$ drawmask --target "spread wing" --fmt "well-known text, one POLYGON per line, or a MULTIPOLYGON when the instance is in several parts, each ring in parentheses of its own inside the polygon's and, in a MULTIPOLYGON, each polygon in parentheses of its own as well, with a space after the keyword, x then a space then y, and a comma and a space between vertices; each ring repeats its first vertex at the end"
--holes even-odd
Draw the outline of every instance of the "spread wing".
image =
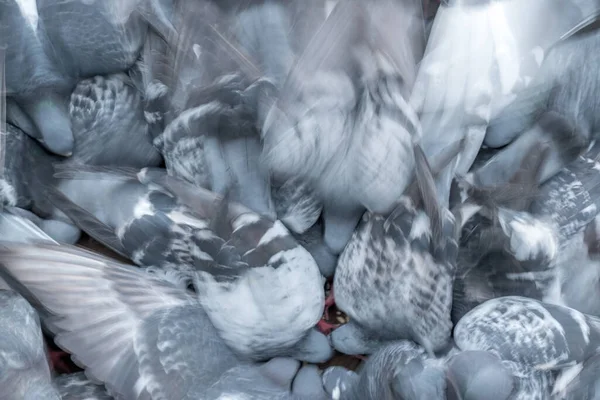
MULTIPOLYGON (((87 376, 104 384, 117 399, 130 399, 185 398, 182 394, 192 389, 195 382, 189 376, 198 364, 188 354, 194 346, 199 354, 197 344, 204 339, 194 341, 192 337, 205 338, 203 329, 211 329, 203 312, 188 294, 137 269, 116 263, 110 259, 76 247, 48 245, 29 246, 21 245, 5 245, 0 251, 1 273, 10 275, 26 288, 30 295, 53 315, 48 322, 50 329, 56 333, 56 342, 64 349, 72 354, 75 361, 86 369, 87 376), (181 318, 181 313, 187 313, 186 319, 181 318)), ((214 346, 213 341, 204 345, 214 346)))

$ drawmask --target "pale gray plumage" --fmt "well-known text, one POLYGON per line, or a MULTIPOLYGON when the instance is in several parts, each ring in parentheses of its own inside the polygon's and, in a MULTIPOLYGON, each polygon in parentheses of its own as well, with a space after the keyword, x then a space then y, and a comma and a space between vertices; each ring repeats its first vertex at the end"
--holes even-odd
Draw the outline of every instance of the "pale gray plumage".
MULTIPOLYGON (((566 35, 590 23, 600 13, 600 5, 596 0, 552 1, 535 0, 525 1, 504 0, 500 1, 468 2, 458 1, 446 2, 438 9, 427 48, 411 98, 411 105, 420 113, 423 130, 423 146, 427 157, 433 157, 450 143, 464 138, 466 145, 458 163, 447 167, 447 173, 463 175, 469 170, 484 140, 490 141, 491 134, 486 137, 487 125, 505 105, 529 85, 538 72, 540 63, 548 49, 566 35)), ((439 187, 440 193, 446 193, 450 187, 439 187)), ((516 107, 517 113, 507 114, 514 117, 522 110, 516 107)))
POLYGON ((36 224, 57 241, 74 244, 79 239, 80 231, 75 227, 63 216, 52 216, 52 208, 44 193, 44 185, 52 185, 54 181, 52 175, 53 165, 59 158, 47 152, 35 141, 18 128, 8 123, 6 133, 2 135, 3 155, 3 172, 0 181, 0 201, 4 206, 15 207, 26 210, 33 210, 38 216, 29 213, 28 219, 33 219, 36 224))
POLYGON ((53 379, 53 383, 60 394, 62 400, 113 400, 113 397, 108 394, 106 388, 102 385, 95 384, 88 379, 82 371, 77 373, 67 374, 60 375, 53 379))
POLYGON ((199 302, 193 294, 177 288, 136 268, 116 263, 108 258, 70 246, 24 246, 4 245, 0 251, 0 261, 4 272, 9 274, 25 287, 36 304, 41 304, 52 313, 48 326, 56 333, 56 342, 72 354, 75 361, 86 369, 86 374, 95 381, 104 383, 111 395, 118 399, 147 399, 194 400, 200 398, 210 400, 223 399, 223 395, 229 392, 238 396, 249 395, 248 399, 262 400, 261 393, 278 393, 277 399, 297 400, 290 392, 291 382, 300 363, 292 360, 274 360, 262 366, 248 364, 239 360, 219 337, 199 302), (78 283, 73 285, 64 285, 74 280, 78 283), (254 391, 254 395, 248 394, 246 390, 254 391), (47 290, 58 287, 62 290, 47 290))
POLYGON ((239 355, 262 361, 274 356, 290 356, 313 362, 323 362, 331 356, 331 350, 325 337, 312 329, 321 317, 324 304, 323 279, 315 262, 307 251, 296 242, 281 222, 267 219, 236 203, 229 202, 210 192, 170 176, 163 170, 128 171, 116 169, 77 166, 64 168, 60 175, 64 180, 59 192, 48 193, 54 204, 91 236, 142 266, 152 267, 175 272, 188 284, 192 279, 203 306, 222 337, 239 355))
POLYGON ((446 396, 447 400, 478 400, 484 398, 488 400, 509 400, 515 386, 512 371, 503 365, 501 359, 489 352, 483 351, 464 351, 455 355, 449 359, 446 374, 446 379, 447 385, 446 396))
POLYGON ((16 101, 9 116, 16 117, 14 121, 31 136, 37 138, 51 151, 64 156, 71 156, 74 142, 68 114, 68 97, 78 80, 96 75, 122 72, 132 66, 137 59, 149 25, 164 33, 168 25, 156 0, 139 0, 88 2, 80 0, 41 0, 34 2, 18 2, 14 0, 5 0, 1 3, 2 11, 2 38, 7 50, 6 76, 8 95, 16 101))
POLYGON ((316 33, 290 72, 276 102, 270 110, 262 130, 264 145, 264 157, 277 179, 300 177, 312 185, 324 203, 324 219, 325 241, 334 254, 339 254, 347 243, 365 208, 375 212, 389 212, 409 182, 414 164, 411 148, 412 141, 420 135, 418 118, 406 102, 405 97, 410 89, 416 72, 411 21, 417 16, 415 10, 402 2, 381 0, 369 2, 345 1, 337 3, 325 22, 316 33))
POLYGON ((275 358, 260 366, 242 366, 231 369, 222 375, 216 383, 209 388, 205 395, 208 399, 238 398, 252 400, 327 400, 326 394, 322 386, 320 377, 315 370, 315 366, 307 366, 300 368, 300 362, 287 358, 275 358))
POLYGON ((17 293, 10 290, 0 290, 0 335, 2 339, 0 343, 0 385, 1 391, 0 398, 4 400, 35 400, 61 400, 60 395, 51 384, 51 375, 39 319, 35 311, 27 301, 17 293))
POLYGON ((507 296, 487 301, 467 313, 457 324, 454 331, 454 339, 460 350, 472 350, 489 351, 498 356, 515 376, 521 377, 516 383, 514 399, 542 399, 548 397, 554 380, 553 373, 575 364, 583 362, 595 353, 600 345, 600 319, 583 314, 573 309, 549 304, 519 296, 507 296))

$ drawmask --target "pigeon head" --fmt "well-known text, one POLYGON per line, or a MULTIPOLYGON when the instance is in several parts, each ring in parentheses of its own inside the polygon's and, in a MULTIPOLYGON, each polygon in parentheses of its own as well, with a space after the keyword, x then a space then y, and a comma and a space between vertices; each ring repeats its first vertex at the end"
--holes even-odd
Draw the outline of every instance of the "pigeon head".
POLYGON ((445 398, 444 393, 446 389, 446 383, 443 369, 433 365, 429 365, 425 360, 417 359, 413 359, 407 364, 402 366, 397 372, 392 381, 392 391, 396 394, 397 398, 406 399, 439 399, 441 400, 445 398))
POLYGON ((512 375, 502 363, 500 359, 491 353, 484 351, 464 351, 454 357, 450 360, 446 374, 447 385, 446 394, 448 400, 460 399, 465 400, 472 400, 484 397, 491 400, 507 400, 512 393, 514 384, 512 375))

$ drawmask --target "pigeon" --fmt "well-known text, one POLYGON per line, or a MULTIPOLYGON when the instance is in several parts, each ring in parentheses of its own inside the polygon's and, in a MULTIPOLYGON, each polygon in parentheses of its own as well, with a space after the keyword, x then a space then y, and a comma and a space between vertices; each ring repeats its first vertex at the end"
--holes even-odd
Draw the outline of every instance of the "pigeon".
POLYGON ((254 364, 239 359, 220 338, 196 296, 137 268, 117 263, 108 258, 76 247, 64 245, 3 245, 0 251, 0 262, 4 275, 9 274, 25 288, 32 302, 49 310, 53 314, 47 323, 56 334, 56 343, 74 355, 74 360, 85 369, 86 375, 95 382, 103 383, 109 393, 117 399, 144 398, 151 399, 166 398, 176 400, 201 398, 211 400, 242 396, 247 389, 252 391, 248 398, 257 400, 267 398, 264 393, 281 393, 272 398, 296 400, 290 393, 293 379, 300 363, 288 358, 276 358, 264 364, 254 364), (64 286, 64 282, 74 281, 78 284, 64 286), (47 289, 62 286, 60 291, 47 289))
MULTIPOLYGON (((296 373, 300 363, 290 359, 281 358, 272 360, 260 366, 250 365, 238 366, 227 371, 212 385, 206 391, 203 398, 212 399, 234 398, 241 395, 244 399, 295 400, 326 400, 326 394, 322 386, 320 376, 314 374, 315 365, 303 367, 296 373), (291 388, 293 394, 289 393, 291 388)), ((53 381, 61 395, 63 400, 112 400, 105 387, 91 382, 83 372, 78 373, 58 375, 53 381)))
POLYGON ((446 383, 444 364, 438 360, 429 358, 423 348, 410 341, 401 341, 387 345, 371 355, 359 374, 349 371, 343 371, 341 367, 331 367, 325 371, 323 377, 324 385, 334 399, 343 400, 368 400, 391 399, 418 400, 418 399, 445 400, 446 383))
POLYGON ((72 153, 73 141, 67 110, 67 98, 76 80, 64 73, 55 62, 52 55, 47 52, 53 45, 38 14, 37 2, 31 1, 3 0, 0 4, 0 45, 5 51, 5 65, 6 93, 12 99, 9 116, 17 116, 18 120, 8 120, 14 123, 22 122, 19 126, 25 130, 26 125, 30 130, 26 133, 41 141, 51 152, 68 157, 72 153))
POLYGON ((378 0, 369 2, 347 1, 338 2, 291 69, 275 101, 270 107, 262 127, 263 155, 275 179, 302 178, 314 188, 323 203, 324 239, 331 253, 337 256, 342 252, 366 209, 378 213, 390 212, 408 184, 414 167, 411 143, 420 136, 419 119, 406 100, 416 73, 413 38, 419 35, 412 30, 420 24, 412 23, 417 16, 416 8, 397 1, 378 0))
MULTIPOLYGON (((536 122, 539 117, 547 112, 556 112, 576 128, 577 134, 588 138, 593 134, 595 125, 593 94, 596 88, 593 72, 583 67, 589 62, 594 62, 594 49, 598 47, 598 34, 593 24, 586 29, 581 29, 587 24, 580 24, 561 40, 557 41, 539 54, 539 71, 533 76, 529 86, 518 93, 514 100, 496 115, 486 133, 485 144, 496 148, 504 146, 536 122)), ((575 1, 567 5, 567 9, 575 3, 587 17, 582 20, 587 23, 594 22, 600 13, 600 5, 595 1, 575 1)), ((558 21, 564 23, 572 20, 572 10, 556 9, 561 13, 558 17, 558 21)))
POLYGON ((491 352, 483 351, 464 351, 452 356, 448 361, 446 373, 446 400, 476 400, 480 399, 497 400, 509 400, 515 386, 515 378, 511 370, 507 367, 503 365, 501 360, 491 352))
POLYGON ((597 400, 600 395, 600 381, 598 377, 600 376, 600 354, 595 354, 589 358, 576 370, 577 374, 569 377, 570 379, 566 381, 566 386, 562 387, 558 385, 560 378, 557 379, 557 383, 553 389, 553 394, 556 399, 565 400, 597 400))
POLYGON ((288 13, 285 6, 276 1, 241 3, 200 1, 196 2, 178 2, 173 18, 180 34, 170 41, 170 67, 171 75, 163 78, 171 99, 171 120, 154 142, 163 154, 169 174, 221 194, 228 190, 232 199, 265 216, 276 217, 270 190, 270 175, 268 169, 261 160, 262 146, 258 129, 266 96, 275 89, 275 82, 285 76, 291 52, 287 37, 288 13))
POLYGON ((59 393, 62 400, 113 400, 113 397, 109 395, 105 387, 102 385, 95 384, 89 380, 83 372, 78 372, 76 373, 59 375, 52 380, 59 393))
POLYGON ((445 347, 449 342, 452 328, 451 315, 453 281, 458 250, 456 224, 461 222, 462 210, 456 210, 459 222, 448 209, 448 200, 438 198, 432 172, 420 146, 415 145, 416 175, 417 194, 408 193, 400 201, 394 212, 387 216, 367 212, 339 260, 334 279, 335 300, 337 307, 348 315, 351 321, 331 333, 332 344, 338 351, 348 354, 368 354, 385 342, 407 339, 415 341, 431 354, 445 347))
POLYGON ((10 290, 0 290, 0 334, 2 338, 0 345, 0 367, 2 371, 0 378, 0 386, 2 390, 2 399, 11 400, 61 400, 60 396, 53 386, 39 319, 35 311, 27 301, 17 293, 10 290))
POLYGON ((141 266, 175 276, 184 287, 192 282, 209 317, 225 341, 241 356, 259 361, 276 356, 288 356, 311 362, 323 362, 331 357, 331 349, 325 336, 313 329, 321 317, 324 304, 323 279, 315 262, 307 251, 298 244, 280 221, 272 221, 240 205, 221 198, 214 193, 168 175, 164 169, 128 170, 86 166, 63 166, 57 175, 64 180, 59 189, 48 191, 48 198, 83 230, 95 239, 141 266))
POLYGON ((554 305, 519 296, 506 296, 487 301, 467 313, 456 325, 454 331, 454 341, 461 350, 489 351, 499 357, 503 362, 519 379, 515 381, 515 391, 512 398, 519 399, 539 399, 548 398, 554 381, 553 373, 583 362, 595 353, 600 345, 600 318, 586 315, 570 308, 554 305))
MULTIPOLYGON (((492 145, 488 127, 504 107, 523 91, 536 92, 528 89, 529 82, 539 73, 539 64, 550 47, 593 21, 599 15, 600 7, 597 1, 577 0, 564 2, 559 0, 529 0, 525 1, 503 0, 466 2, 460 1, 446 1, 439 7, 410 99, 410 104, 420 115, 423 135, 422 144, 427 158, 433 157, 449 144, 461 139, 465 139, 465 148, 457 164, 448 166, 444 174, 450 177, 466 175, 482 144, 492 145)), ((442 196, 449 191, 449 187, 437 187, 442 196)), ((506 115, 512 116, 520 113, 520 106, 506 115)))
POLYGON ((99 75, 79 82, 71 95, 69 110, 70 121, 75 142, 73 156, 64 162, 74 162, 92 165, 105 165, 128 166, 140 168, 147 167, 157 167, 162 163, 162 159, 157 149, 153 146, 148 124, 144 112, 144 105, 140 95, 127 75, 121 73, 105 76, 99 75))
POLYGON ((580 157, 547 181, 533 193, 525 193, 535 185, 537 171, 533 169, 523 175, 525 191, 510 194, 516 198, 498 210, 495 224, 484 218, 467 224, 463 232, 459 254, 459 266, 454 288, 453 321, 457 321, 468 311, 477 305, 492 298, 510 295, 519 295, 574 308, 587 314, 600 316, 600 304, 596 298, 597 286, 600 279, 600 267, 596 258, 597 195, 598 165, 594 159, 600 150, 600 146, 593 146, 585 155, 580 157))
POLYGON ((597 129, 598 123, 595 110, 597 86, 593 71, 581 67, 595 62, 596 50, 600 45, 600 34, 595 30, 579 32, 553 47, 544 61, 530 88, 526 90, 501 112, 496 121, 490 126, 486 135, 486 145, 497 147, 504 146, 516 136, 521 135, 498 155, 498 163, 507 165, 506 171, 500 171, 491 165, 478 171, 475 177, 480 182, 492 181, 508 171, 515 161, 524 156, 522 143, 535 136, 547 137, 555 148, 553 152, 553 161, 540 178, 541 184, 586 151, 591 142, 596 139, 594 133, 597 129))
POLYGON ((10 115, 17 118, 11 121, 43 143, 51 152, 64 156, 70 156, 73 151, 74 141, 69 119, 68 98, 77 81, 82 78, 89 78, 95 75, 121 72, 132 66, 137 59, 149 26, 166 35, 170 26, 157 0, 136 0, 91 2, 80 0, 52 0, 28 1, 2 0, 2 30, 0 36, 5 40, 1 47, 6 47, 7 55, 6 75, 8 96, 14 99, 10 115))

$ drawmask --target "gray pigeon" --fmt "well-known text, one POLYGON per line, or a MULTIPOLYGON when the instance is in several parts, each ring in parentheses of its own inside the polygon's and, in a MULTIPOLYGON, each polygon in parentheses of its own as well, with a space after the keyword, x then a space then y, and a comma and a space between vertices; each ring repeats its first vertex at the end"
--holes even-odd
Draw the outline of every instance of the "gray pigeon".
MULTIPOLYGON (((522 0, 485 1, 444 1, 438 10, 427 45, 427 50, 421 63, 410 103, 420 115, 423 134, 422 144, 427 157, 433 157, 448 145, 461 139, 465 140, 465 147, 457 164, 448 166, 446 172, 448 176, 463 175, 468 172, 485 138, 488 143, 491 135, 486 136, 486 127, 504 106, 528 86, 539 70, 539 64, 550 47, 560 40, 592 22, 600 13, 600 4, 594 0, 522 0)), ((518 107, 512 112, 508 116, 517 115, 522 111, 518 107)), ((447 192, 449 187, 439 187, 440 194, 447 192)))
POLYGON ((2 339, 0 343, 0 368, 2 372, 0 376, 0 398, 4 400, 59 400, 62 398, 52 385, 49 365, 39 319, 35 311, 27 301, 17 293, 9 290, 0 290, 0 335, 2 339))
POLYGON ((331 350, 325 337, 312 329, 320 319, 324 304, 323 279, 315 262, 307 251, 296 242, 281 222, 267 219, 238 204, 222 199, 218 195, 168 175, 164 170, 127 171, 116 169, 76 166, 63 168, 59 176, 64 179, 59 191, 49 191, 48 196, 56 206, 92 237, 139 265, 178 276, 185 283, 193 282, 204 308, 226 343, 242 356, 262 360, 277 356, 289 356, 311 362, 323 362, 331 357, 331 350))
POLYGON ((446 400, 507 400, 511 398, 515 384, 515 378, 511 370, 503 365, 502 361, 498 357, 491 353, 486 351, 463 351, 451 357, 448 361, 446 376, 447 387, 446 388, 446 400))
POLYGON ((382 0, 362 2, 352 0, 338 2, 324 23, 312 38, 289 73, 276 101, 270 109, 262 129, 264 147, 263 154, 276 179, 301 178, 313 186, 323 202, 323 210, 325 242, 333 255, 341 254, 366 208, 374 212, 390 212, 410 181, 414 165, 411 144, 420 134, 419 119, 406 100, 416 73, 416 61, 413 53, 414 19, 418 19, 416 9, 401 2, 382 0))
POLYGON ((443 360, 430 359, 423 348, 409 341, 400 341, 386 346, 371 355, 366 363, 361 369, 358 375, 349 371, 341 371, 339 367, 332 367, 325 371, 323 378, 325 387, 335 400, 372 400, 389 399, 418 400, 445 400, 446 383, 445 379, 445 368, 443 360))
POLYGON ((113 397, 109 395, 106 389, 103 385, 99 385, 92 382, 87 378, 84 372, 80 372, 76 373, 59 375, 53 379, 53 383, 60 394, 62 400, 113 400, 113 397))
POLYGON ((153 145, 148 123, 144 113, 143 99, 127 75, 121 73, 105 76, 98 76, 78 82, 71 96, 69 107, 70 120, 75 142, 73 156, 65 161, 94 165, 105 165, 130 166, 139 168, 159 166, 162 161, 160 154, 153 145))
MULTIPOLYGON (((570 307, 588 314, 600 316, 600 303, 596 296, 600 274, 600 265, 597 259, 598 236, 597 232, 598 186, 600 165, 594 159, 600 151, 600 146, 596 145, 541 186, 533 195, 522 192, 511 193, 516 196, 523 195, 511 203, 509 207, 519 207, 523 211, 500 210, 497 214, 497 225, 491 224, 484 218, 467 225, 463 231, 459 256, 459 267, 454 289, 453 318, 455 322, 473 307, 491 298, 512 295, 520 295, 570 307)), ((536 176, 530 176, 526 185, 535 185, 536 176)))
POLYGON ((553 158, 540 178, 541 183, 553 176, 563 167, 573 161, 586 150, 591 141, 596 139, 595 133, 600 125, 596 111, 598 107, 596 94, 600 89, 595 78, 595 71, 586 67, 597 62, 598 52, 600 48, 600 35, 597 29, 582 31, 553 47, 545 59, 531 86, 522 93, 491 123, 486 136, 486 143, 497 148, 511 142, 517 135, 521 135, 496 157, 497 163, 508 166, 503 169, 497 169, 493 163, 486 168, 481 168, 475 175, 475 179, 484 184, 502 178, 502 174, 510 173, 510 167, 526 154, 523 145, 533 137, 546 137, 553 147, 553 158))
POLYGON ((600 319, 583 314, 573 309, 541 302, 536 300, 517 296, 508 296, 490 300, 478 306, 466 314, 456 325, 454 331, 454 339, 457 346, 462 350, 488 351, 498 356, 517 378, 513 399, 545 399, 549 397, 554 381, 554 374, 566 368, 583 362, 595 353, 600 346, 600 319))
POLYGON ((159 74, 170 97, 170 108, 165 131, 156 138, 155 143, 165 158, 167 170, 173 175, 221 194, 228 190, 232 199, 263 215, 275 217, 269 182, 269 171, 260 158, 262 150, 259 129, 265 95, 274 89, 274 83, 285 75, 291 60, 291 51, 287 42, 288 16, 285 6, 276 1, 235 3, 203 1, 177 2, 172 18, 180 34, 170 40, 166 60, 152 59, 153 63, 167 63, 170 74, 159 74))
POLYGON ((104 383, 109 393, 117 399, 158 399, 167 398, 171 400, 200 399, 215 400, 238 396, 254 400, 273 399, 301 399, 292 395, 292 381, 299 366, 299 362, 289 359, 274 359, 263 365, 241 362, 219 337, 195 295, 161 280, 137 268, 116 263, 110 259, 76 247, 48 245, 28 246, 4 245, 0 251, 2 269, 25 287, 33 302, 48 309, 53 315, 47 323, 56 334, 56 343, 74 355, 74 360, 86 370, 86 375, 95 381, 104 383), (78 284, 64 286, 64 282, 73 280, 78 284), (54 287, 62 290, 47 290, 54 287))
POLYGON ((448 208, 448 201, 438 197, 432 171, 420 147, 415 144, 416 180, 417 193, 409 190, 392 214, 385 216, 367 212, 340 258, 334 278, 335 300, 338 308, 349 316, 350 322, 331 333, 332 344, 338 351, 348 354, 362 354, 371 352, 385 342, 406 339, 412 340, 424 347, 430 354, 445 347, 450 339, 452 324, 450 317, 452 302, 452 293, 458 248, 455 224, 461 224, 461 211, 457 210, 458 222, 448 208))

